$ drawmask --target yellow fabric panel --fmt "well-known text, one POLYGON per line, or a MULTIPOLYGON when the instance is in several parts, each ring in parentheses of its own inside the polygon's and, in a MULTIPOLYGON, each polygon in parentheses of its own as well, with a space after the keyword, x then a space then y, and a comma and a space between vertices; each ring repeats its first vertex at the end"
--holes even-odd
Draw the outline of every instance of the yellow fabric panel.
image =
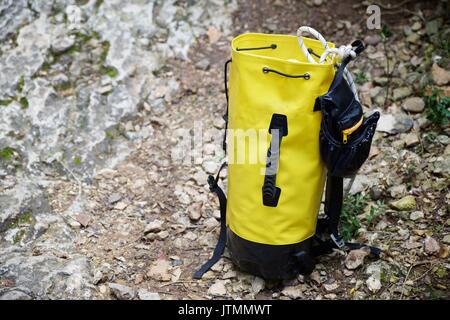
MULTIPOLYGON (((313 64, 308 62, 301 51, 295 36, 254 34, 243 34, 232 41, 232 59, 229 84, 229 128, 228 145, 229 149, 227 223, 231 230, 244 239, 255 242, 274 245, 294 244, 310 237, 315 233, 317 217, 325 181, 325 169, 319 155, 319 136, 321 112, 313 112, 314 103, 317 96, 324 94, 328 89, 334 76, 334 68, 332 64, 313 64), (262 202, 262 187, 264 180, 266 154, 270 141, 268 130, 273 113, 283 114, 287 116, 288 126, 288 135, 283 138, 280 149, 280 159, 276 185, 282 190, 277 208, 264 206, 262 202), (253 129, 262 129, 263 135, 256 137, 259 149, 252 148, 249 143, 243 144, 231 133, 238 129, 246 130, 253 129), (307 71, 311 76, 310 80, 289 78, 273 73, 262 73, 263 66, 289 74, 303 74, 307 71), (243 48, 269 46, 276 43, 276 49, 248 51, 237 51, 236 48, 243 48), (246 160, 242 163, 234 162, 240 156, 246 160), (250 161, 250 156, 259 160, 255 163, 250 161), (294 58, 298 61, 286 61, 294 58)), ((305 44, 320 55, 324 50, 320 42, 305 38, 305 44)))

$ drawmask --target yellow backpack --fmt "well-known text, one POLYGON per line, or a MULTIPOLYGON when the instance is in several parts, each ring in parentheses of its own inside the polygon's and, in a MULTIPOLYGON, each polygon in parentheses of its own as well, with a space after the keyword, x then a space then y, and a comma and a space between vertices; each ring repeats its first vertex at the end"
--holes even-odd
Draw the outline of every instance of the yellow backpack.
MULTIPOLYGON (((335 78, 338 54, 320 60, 320 56, 338 52, 333 43, 326 42, 315 29, 301 27, 298 36, 250 33, 241 35, 232 40, 232 59, 225 64, 225 91, 227 99, 227 112, 225 116, 227 126, 224 149, 228 143, 228 201, 222 189, 218 186, 219 174, 226 164, 222 165, 216 178, 209 176, 210 189, 218 195, 221 212, 221 229, 218 243, 211 258, 195 273, 194 278, 200 278, 220 257, 227 244, 233 262, 242 270, 269 279, 286 279, 312 272, 314 266, 313 257, 330 251, 334 248, 355 248, 357 244, 346 246, 337 234, 325 241, 318 238, 318 214, 328 170, 321 158, 319 133, 321 129, 322 114, 315 100, 328 92, 335 78), (311 33, 320 40, 301 37, 304 31, 311 33), (227 87, 227 67, 230 63, 230 79, 227 87)), ((337 193, 331 193, 327 200, 336 202, 339 215, 342 198, 342 177, 327 179, 337 193)), ((376 248, 372 248, 375 254, 379 253, 376 248)))

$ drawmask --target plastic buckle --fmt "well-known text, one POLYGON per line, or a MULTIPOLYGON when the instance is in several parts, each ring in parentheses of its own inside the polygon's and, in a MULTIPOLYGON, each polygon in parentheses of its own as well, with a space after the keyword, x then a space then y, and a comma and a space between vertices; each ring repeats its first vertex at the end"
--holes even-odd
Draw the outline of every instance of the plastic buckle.
POLYGON ((344 248, 345 247, 345 243, 343 239, 339 236, 336 237, 334 234, 331 234, 330 237, 336 246, 340 249, 344 248))

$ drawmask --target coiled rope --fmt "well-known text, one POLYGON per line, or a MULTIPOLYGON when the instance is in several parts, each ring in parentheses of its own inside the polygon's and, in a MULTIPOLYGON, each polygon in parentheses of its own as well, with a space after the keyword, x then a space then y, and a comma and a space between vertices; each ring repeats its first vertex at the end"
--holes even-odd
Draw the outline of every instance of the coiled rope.
MULTIPOLYGON (((306 26, 301 26, 297 31, 297 36, 300 47, 306 57, 310 63, 316 63, 322 64, 326 62, 332 63, 331 62, 335 56, 341 61, 346 58, 350 56, 355 59, 357 55, 355 51, 353 50, 351 45, 343 45, 338 48, 330 48, 325 38, 316 30, 310 27, 306 26), (309 33, 314 37, 321 42, 325 50, 321 56, 318 63, 312 56, 312 55, 306 46, 303 40, 302 35, 305 33, 309 33)), ((358 92, 354 83, 353 78, 349 70, 346 67, 344 70, 344 76, 351 89, 354 94, 357 101, 359 102, 358 92)))

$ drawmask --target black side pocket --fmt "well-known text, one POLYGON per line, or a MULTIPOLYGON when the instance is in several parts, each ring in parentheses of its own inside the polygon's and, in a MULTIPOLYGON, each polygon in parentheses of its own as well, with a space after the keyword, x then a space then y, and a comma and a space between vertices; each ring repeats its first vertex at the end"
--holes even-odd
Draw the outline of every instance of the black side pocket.
POLYGON ((337 176, 342 177, 354 175, 369 156, 370 149, 378 120, 380 116, 379 112, 374 112, 373 114, 366 118, 360 128, 352 135, 352 139, 346 144, 336 140, 328 129, 326 116, 323 119, 320 134, 320 150, 321 156, 326 165, 329 172, 332 176, 337 176))

